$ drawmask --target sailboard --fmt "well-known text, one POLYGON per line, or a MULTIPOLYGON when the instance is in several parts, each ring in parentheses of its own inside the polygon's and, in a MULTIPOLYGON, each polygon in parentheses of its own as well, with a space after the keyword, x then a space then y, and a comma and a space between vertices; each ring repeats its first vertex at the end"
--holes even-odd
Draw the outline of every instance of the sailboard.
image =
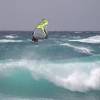
POLYGON ((45 39, 48 35, 48 31, 47 33, 46 27, 48 24, 48 20, 46 19, 42 19, 40 23, 35 27, 34 32, 33 34, 34 38, 39 39, 45 39))

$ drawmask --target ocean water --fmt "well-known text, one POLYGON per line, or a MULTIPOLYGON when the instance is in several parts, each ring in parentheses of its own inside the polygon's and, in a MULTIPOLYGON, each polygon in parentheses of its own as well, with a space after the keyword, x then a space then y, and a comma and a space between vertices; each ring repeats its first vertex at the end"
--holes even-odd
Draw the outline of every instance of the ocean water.
POLYGON ((100 100, 100 32, 49 32, 49 34, 48 39, 38 41, 40 42, 38 43, 32 43, 31 38, 32 38, 31 31, 1 31, 0 34, 0 100, 100 100))

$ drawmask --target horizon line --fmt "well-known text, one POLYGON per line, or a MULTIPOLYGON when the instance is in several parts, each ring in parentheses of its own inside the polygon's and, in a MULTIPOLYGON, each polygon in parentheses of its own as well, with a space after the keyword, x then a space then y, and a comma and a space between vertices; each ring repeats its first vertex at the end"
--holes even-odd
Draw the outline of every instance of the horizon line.
MULTIPOLYGON (((59 32, 63 31, 61 32, 66 32, 64 31, 69 32, 100 32, 100 29, 99 31, 95 30, 71 30, 73 31, 69 30, 62 30, 59 32)), ((0 32, 3 31, 27 31, 25 32, 30 31, 34 31, 32 30, 0 30, 0 32)), ((53 32, 51 31, 56 32, 57 31, 58 32, 60 30, 50 30, 47 32, 53 32)))

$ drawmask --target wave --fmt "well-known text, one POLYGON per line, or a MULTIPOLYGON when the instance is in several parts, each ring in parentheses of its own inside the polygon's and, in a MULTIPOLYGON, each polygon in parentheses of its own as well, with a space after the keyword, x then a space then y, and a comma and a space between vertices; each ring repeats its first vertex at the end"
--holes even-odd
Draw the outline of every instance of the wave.
POLYGON ((23 40, 18 40, 6 39, 0 39, 0 43, 7 43, 12 42, 10 43, 15 42, 23 42, 23 40))
POLYGON ((73 41, 86 43, 100 43, 100 35, 96 35, 96 36, 89 37, 84 39, 71 40, 68 41, 73 41))
POLYGON ((45 79, 51 82, 60 87, 62 87, 69 90, 73 91, 77 91, 82 92, 93 90, 100 90, 100 61, 84 62, 76 61, 78 62, 67 62, 58 64, 56 63, 52 63, 48 61, 39 61, 23 59, 22 60, 18 60, 14 61, 15 60, 4 61, 0 63, 0 74, 5 75, 9 74, 9 70, 11 74, 11 71, 16 70, 16 68, 26 69, 30 72, 32 73, 33 79, 45 79))
POLYGON ((34 97, 28 98, 23 97, 25 98, 22 97, 18 97, 16 96, 17 97, 13 96, 2 95, 1 93, 0 98, 2 100, 54 100, 56 99, 44 98, 40 97, 42 98, 38 97, 35 97, 33 98, 34 97))
POLYGON ((88 47, 79 46, 75 46, 68 43, 63 43, 59 45, 66 46, 73 48, 74 48, 75 51, 86 54, 92 54, 92 52, 93 50, 88 47))
POLYGON ((5 35, 4 37, 8 39, 11 39, 18 38, 18 36, 14 34, 10 34, 12 35, 5 35))

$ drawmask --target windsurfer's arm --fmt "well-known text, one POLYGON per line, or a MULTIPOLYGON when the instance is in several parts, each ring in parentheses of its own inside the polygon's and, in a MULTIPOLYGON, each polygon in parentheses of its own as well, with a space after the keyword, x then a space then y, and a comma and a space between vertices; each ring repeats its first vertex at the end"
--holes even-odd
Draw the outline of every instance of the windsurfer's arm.
POLYGON ((34 34, 35 28, 32 33, 32 37, 34 34))
POLYGON ((34 33, 35 32, 32 32, 32 37, 34 33))

